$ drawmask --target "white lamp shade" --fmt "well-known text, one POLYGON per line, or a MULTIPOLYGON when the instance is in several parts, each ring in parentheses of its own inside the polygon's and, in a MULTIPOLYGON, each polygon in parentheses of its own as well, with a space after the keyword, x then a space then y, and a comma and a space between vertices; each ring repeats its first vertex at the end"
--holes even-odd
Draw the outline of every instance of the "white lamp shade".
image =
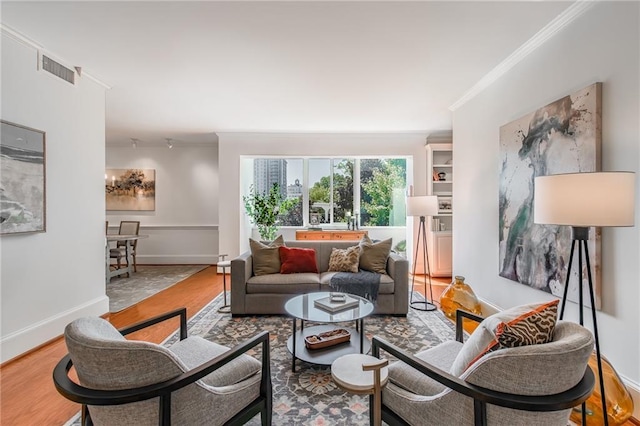
POLYGON ((568 225, 576 227, 605 226, 634 226, 635 191, 634 187, 635 179, 635 172, 594 172, 592 173, 573 173, 535 177, 534 202, 534 223, 543 224, 568 225))
POLYGON ((438 201, 437 196, 415 196, 407 198, 407 216, 432 216, 438 213, 438 201))

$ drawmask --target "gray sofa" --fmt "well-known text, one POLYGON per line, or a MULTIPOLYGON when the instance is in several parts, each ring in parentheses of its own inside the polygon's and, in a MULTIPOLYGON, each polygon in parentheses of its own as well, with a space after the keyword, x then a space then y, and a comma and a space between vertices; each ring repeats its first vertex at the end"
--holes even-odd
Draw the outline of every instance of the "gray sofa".
MULTIPOLYGON (((272 314, 285 314, 284 306, 287 300, 296 295, 321 291, 330 291, 330 281, 335 272, 327 272, 332 248, 345 249, 359 243, 356 241, 286 241, 286 247, 313 248, 316 252, 316 263, 320 273, 273 274, 254 276, 251 252, 246 252, 231 261, 231 311, 233 315, 272 314)), ((374 314, 406 315, 408 310, 408 260, 391 252, 387 260, 387 274, 382 276, 374 314)))

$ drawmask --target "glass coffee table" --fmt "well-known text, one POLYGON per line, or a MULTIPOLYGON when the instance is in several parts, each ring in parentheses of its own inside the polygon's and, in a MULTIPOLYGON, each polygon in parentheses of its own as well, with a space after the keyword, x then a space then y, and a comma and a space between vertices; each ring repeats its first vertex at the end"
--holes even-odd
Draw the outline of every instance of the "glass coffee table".
POLYGON ((349 293, 348 297, 358 300, 358 304, 352 308, 332 313, 315 306, 315 300, 330 297, 330 292, 317 292, 296 296, 286 302, 284 311, 293 318, 292 335, 287 342, 287 348, 292 354, 292 371, 295 372, 295 366, 296 358, 317 365, 330 365, 341 356, 354 353, 366 354, 370 350, 371 344, 369 340, 364 337, 364 318, 370 315, 374 309, 373 303, 361 297, 349 293), (305 337, 331 331, 338 328, 332 324, 355 321, 355 328, 340 327, 349 331, 351 335, 350 341, 319 349, 307 349, 305 342, 305 337), (311 321, 325 324, 305 328, 304 321, 311 321), (298 320, 300 320, 300 329, 296 328, 298 320))

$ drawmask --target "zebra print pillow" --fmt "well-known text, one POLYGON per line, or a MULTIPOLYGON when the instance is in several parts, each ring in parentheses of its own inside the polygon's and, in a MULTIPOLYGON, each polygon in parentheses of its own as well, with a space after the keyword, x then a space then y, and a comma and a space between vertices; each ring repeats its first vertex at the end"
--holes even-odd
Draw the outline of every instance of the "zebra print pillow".
POLYGON ((509 345, 523 346, 523 341, 539 343, 551 341, 556 320, 558 300, 554 301, 542 304, 531 304, 514 307, 495 314, 485 319, 465 342, 463 347, 457 356, 450 370, 451 374, 459 376, 487 353, 501 348, 514 347, 509 345), (524 337, 531 333, 535 334, 535 337, 524 337), (502 342, 498 339, 502 336, 502 342), (523 329, 531 332, 522 331, 523 329), (514 334, 520 338, 514 337, 514 334))
POLYGON ((502 322, 497 326, 495 335, 499 348, 510 348, 529 345, 549 343, 552 339, 557 317, 557 313, 558 299, 533 311, 507 323, 502 322))

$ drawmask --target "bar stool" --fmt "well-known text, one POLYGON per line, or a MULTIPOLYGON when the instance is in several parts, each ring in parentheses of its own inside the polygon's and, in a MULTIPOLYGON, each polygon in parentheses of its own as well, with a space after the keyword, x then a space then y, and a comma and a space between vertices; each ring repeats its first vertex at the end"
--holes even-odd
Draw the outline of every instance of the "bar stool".
POLYGON ((217 268, 222 268, 223 274, 223 294, 224 302, 223 306, 218 309, 218 313, 231 313, 231 306, 227 302, 227 296, 226 291, 227 293, 226 278, 226 268, 231 267, 231 261, 225 260, 224 259, 227 255, 225 254, 217 256, 222 259, 222 260, 217 263, 217 268))

